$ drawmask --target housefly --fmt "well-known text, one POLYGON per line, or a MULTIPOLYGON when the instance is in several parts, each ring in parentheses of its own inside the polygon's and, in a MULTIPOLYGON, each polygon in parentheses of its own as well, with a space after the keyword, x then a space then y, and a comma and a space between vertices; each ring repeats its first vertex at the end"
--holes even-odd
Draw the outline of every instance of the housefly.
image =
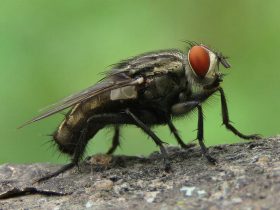
POLYGON ((89 140, 95 136, 97 132, 109 125, 113 125, 114 129, 114 134, 111 147, 107 153, 112 154, 120 143, 119 139, 121 126, 127 124, 132 124, 137 126, 143 130, 155 143, 159 147, 163 157, 166 169, 170 167, 166 150, 161 139, 153 132, 151 128, 156 125, 167 125, 175 137, 179 145, 184 148, 190 147, 183 142, 177 130, 173 124, 171 119, 187 114, 197 108, 198 114, 198 120, 197 139, 201 148, 202 153, 211 163, 215 162, 214 158, 210 156, 204 143, 203 126, 203 110, 201 104, 216 92, 220 93, 223 124, 236 135, 244 139, 257 139, 259 135, 245 135, 240 132, 230 123, 225 95, 223 90, 220 85, 223 80, 223 75, 218 68, 220 64, 226 68, 231 68, 226 57, 210 48, 205 45, 194 42, 188 42, 189 46, 186 53, 176 49, 164 50, 146 53, 137 56, 120 62, 112 66, 111 70, 106 73, 105 77, 96 84, 76 94, 70 96, 59 102, 45 112, 25 123, 22 127, 31 123, 41 120, 68 108, 70 108, 63 121, 54 133, 53 138, 61 152, 70 155, 72 161, 60 169, 41 178, 38 181, 46 180, 68 170, 78 164, 82 158, 89 140))

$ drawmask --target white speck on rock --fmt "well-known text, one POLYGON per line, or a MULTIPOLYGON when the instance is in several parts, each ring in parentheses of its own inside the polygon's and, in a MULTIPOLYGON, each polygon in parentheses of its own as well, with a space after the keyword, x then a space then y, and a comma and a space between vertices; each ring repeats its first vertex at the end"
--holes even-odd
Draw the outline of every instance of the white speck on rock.
POLYGON ((195 187, 189 187, 185 186, 180 189, 181 192, 185 192, 185 195, 188 196, 192 196, 193 191, 197 188, 195 187))
POLYGON ((197 193, 199 196, 204 196, 206 193, 206 191, 204 190, 198 190, 197 193))
POLYGON ((236 198, 232 198, 231 201, 234 203, 241 203, 242 201, 243 200, 239 197, 234 197, 236 198))
POLYGON ((92 201, 88 201, 85 205, 86 208, 91 208, 93 206, 93 202, 92 201))
POLYGON ((154 199, 155 201, 157 194, 160 192, 156 191, 154 192, 146 192, 144 198, 148 203, 150 203, 154 202, 154 199))
POLYGON ((45 198, 41 198, 43 199, 39 199, 38 202, 41 203, 47 202, 47 199, 45 198))

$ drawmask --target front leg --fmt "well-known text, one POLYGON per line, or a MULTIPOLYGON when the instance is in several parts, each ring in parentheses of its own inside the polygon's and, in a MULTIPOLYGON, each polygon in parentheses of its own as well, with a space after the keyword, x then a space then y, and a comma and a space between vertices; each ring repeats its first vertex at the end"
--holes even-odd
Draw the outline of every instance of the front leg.
POLYGON ((202 153, 207 159, 210 163, 214 163, 217 161, 212 157, 211 157, 205 145, 203 140, 204 138, 204 132, 203 115, 203 111, 201 105, 199 105, 197 106, 198 112, 198 124, 197 135, 197 139, 201 148, 202 153))
POLYGON ((251 135, 245 135, 240 132, 232 125, 230 123, 228 111, 226 99, 223 89, 221 87, 217 90, 220 92, 221 100, 222 115, 223 119, 223 123, 226 127, 229 130, 233 132, 233 133, 241 138, 248 140, 251 139, 259 139, 260 137, 260 136, 255 134, 251 135))

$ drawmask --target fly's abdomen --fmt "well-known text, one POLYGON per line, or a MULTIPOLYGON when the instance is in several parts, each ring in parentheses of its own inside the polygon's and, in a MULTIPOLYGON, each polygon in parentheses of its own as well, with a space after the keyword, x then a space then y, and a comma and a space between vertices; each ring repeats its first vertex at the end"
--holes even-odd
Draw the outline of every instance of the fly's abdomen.
POLYGON ((65 118, 58 128, 55 132, 53 137, 57 144, 58 144, 59 150, 70 155, 72 155, 74 152, 80 136, 81 132, 83 128, 87 122, 88 118, 93 114, 97 112, 96 110, 104 105, 108 100, 106 100, 108 96, 108 94, 104 94, 104 95, 97 97, 95 97, 83 103, 80 103, 73 107, 65 117, 65 118))

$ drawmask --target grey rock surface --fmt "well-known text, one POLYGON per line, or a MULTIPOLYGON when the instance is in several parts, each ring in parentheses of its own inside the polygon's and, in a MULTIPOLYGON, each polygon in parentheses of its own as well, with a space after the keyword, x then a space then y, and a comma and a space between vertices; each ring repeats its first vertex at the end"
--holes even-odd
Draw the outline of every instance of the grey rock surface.
POLYGON ((82 163, 79 170, 75 168, 63 174, 42 183, 33 183, 34 180, 61 167, 60 165, 55 165, 40 163, 28 165, 6 164, 0 166, 0 209, 111 209, 195 209, 280 209, 280 137, 274 137, 255 141, 230 145, 213 146, 209 150, 210 154, 218 160, 217 165, 211 165, 201 156, 200 149, 196 147, 187 150, 183 150, 176 147, 169 147, 168 151, 172 166, 172 172, 167 173, 163 169, 163 159, 157 151, 148 157, 115 156, 111 157, 93 156, 82 163))

